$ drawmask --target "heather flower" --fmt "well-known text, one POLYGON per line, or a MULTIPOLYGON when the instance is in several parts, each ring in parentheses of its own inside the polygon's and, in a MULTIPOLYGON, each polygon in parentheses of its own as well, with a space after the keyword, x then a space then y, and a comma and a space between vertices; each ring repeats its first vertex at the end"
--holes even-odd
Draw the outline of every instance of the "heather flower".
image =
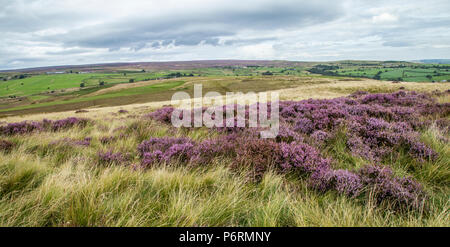
POLYGON ((0 151, 8 152, 12 150, 15 145, 11 142, 7 140, 4 140, 0 139, 0 151))
POLYGON ((250 139, 241 144, 236 150, 236 158, 233 165, 236 168, 241 166, 250 167, 253 172, 253 179, 260 180, 264 174, 270 167, 274 167, 278 162, 279 156, 281 153, 280 145, 276 143, 269 140, 257 139, 250 139))
POLYGON ((431 160, 435 160, 437 158, 437 154, 435 151, 428 147, 424 144, 420 142, 413 142, 411 145, 410 151, 414 157, 418 158, 421 161, 431 160))
POLYGON ((138 147, 138 151, 142 159, 142 164, 146 166, 150 165, 156 162, 160 162, 167 163, 173 160, 177 159, 178 161, 187 163, 191 159, 195 143, 188 138, 179 138, 163 137, 161 138, 151 138, 147 141, 143 141, 138 147))
POLYGON ((303 142, 303 137, 298 133, 289 127, 283 124, 281 125, 280 126, 279 131, 277 136, 276 139, 277 142, 283 142, 290 143, 295 141, 296 142, 303 142))
POLYGON ((371 165, 361 168, 358 172, 362 181, 365 186, 370 188, 372 191, 377 203, 380 204, 388 201, 394 208, 402 209, 403 208, 413 208, 418 209, 425 203, 426 195, 419 183, 416 182, 410 178, 397 178, 393 176, 392 170, 386 167, 371 165))
POLYGON ((311 134, 311 138, 316 141, 316 142, 320 144, 325 142, 326 141, 330 138, 330 134, 326 132, 321 130, 317 130, 311 134))
POLYGON ((329 167, 330 161, 321 157, 318 151, 314 148, 304 143, 298 143, 294 142, 290 143, 277 143, 269 140, 257 139, 248 139, 236 148, 236 160, 234 166, 244 165, 253 169, 255 174, 255 178, 261 178, 264 173, 271 167, 272 167, 282 172, 297 172, 301 174, 308 174, 318 169, 329 167))
POLYGON ((100 142, 103 144, 108 144, 116 140, 117 138, 114 136, 104 136, 100 138, 100 142))
POLYGON ((58 120, 51 122, 51 130, 56 131, 69 128, 76 126, 84 127, 88 123, 88 119, 83 118, 69 117, 69 118, 58 120))
POLYGON ((155 137, 150 138, 150 139, 139 144, 138 149, 139 153, 142 155, 146 152, 148 152, 156 150, 165 150, 169 149, 172 145, 177 144, 193 143, 193 141, 188 138, 184 138, 182 137, 178 138, 174 137, 160 137, 162 138, 155 137))
POLYGON ((172 123, 171 122, 171 116, 174 109, 173 107, 163 107, 147 115, 149 117, 152 119, 168 124, 172 123))
POLYGON ((309 173, 321 168, 329 166, 329 160, 323 159, 320 155, 319 151, 313 147, 307 144, 303 143, 298 143, 295 142, 291 143, 280 143, 280 150, 278 155, 277 153, 277 163, 281 169, 285 171, 294 170, 309 173))
POLYGON ((193 149, 191 154, 190 163, 199 165, 202 164, 207 164, 217 157, 225 156, 230 155, 228 156, 234 155, 236 151, 236 147, 239 142, 236 138, 238 138, 234 135, 230 135, 226 136, 223 136, 213 139, 203 141, 197 144, 193 149))
POLYGON ((74 144, 82 146, 89 146, 91 142, 92 138, 91 137, 87 137, 82 140, 74 141, 74 144))
POLYGON ((355 172, 351 172, 346 170, 335 170, 325 167, 315 170, 311 175, 309 181, 309 185, 320 192, 333 191, 351 197, 356 197, 365 192, 373 196, 378 205, 387 203, 395 209, 417 209, 422 207, 426 198, 426 194, 423 190, 420 184, 409 177, 403 178, 396 178, 390 168, 378 165, 367 165, 355 172))
POLYGON ((109 151, 99 151, 97 154, 98 162, 102 164, 122 164, 127 161, 127 157, 123 154, 119 152, 113 153, 115 152, 109 151))
POLYGON ((312 174, 309 181, 311 187, 323 192, 330 190, 334 190, 341 194, 351 197, 356 197, 360 195, 363 189, 363 185, 359 176, 356 174, 346 170, 319 169, 312 174))
POLYGON ((10 123, 5 126, 0 126, 0 133, 3 135, 13 135, 30 133, 36 131, 38 131, 43 129, 42 123, 36 122, 32 122, 22 121, 24 122, 10 123))

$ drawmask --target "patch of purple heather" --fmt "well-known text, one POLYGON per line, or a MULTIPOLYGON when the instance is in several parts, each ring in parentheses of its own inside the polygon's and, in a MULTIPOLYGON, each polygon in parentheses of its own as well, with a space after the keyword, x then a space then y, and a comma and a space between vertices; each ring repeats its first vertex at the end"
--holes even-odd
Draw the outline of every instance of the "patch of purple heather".
POLYGON ((171 122, 171 116, 174 109, 173 107, 164 107, 159 109, 147 115, 149 118, 168 124, 172 123, 171 122))
POLYGON ((157 162, 167 163, 173 160, 177 160, 181 162, 188 162, 192 156, 194 145, 195 143, 188 138, 183 138, 163 137, 159 138, 153 137, 146 141, 144 141, 138 145, 138 151, 142 159, 142 163, 145 167, 153 164, 157 162))
POLYGON ((319 144, 321 144, 325 142, 331 137, 329 133, 325 131, 319 130, 317 130, 311 134, 311 138, 319 144))
POLYGON ((10 123, 5 126, 0 126, 0 133, 7 136, 14 135, 30 133, 36 131, 43 130, 43 125, 39 122, 32 122, 22 121, 24 122, 10 123))
MULTIPOLYGON (((184 138, 153 138, 140 144, 138 149, 143 163, 149 165, 161 162, 180 161, 186 164, 209 164, 214 158, 227 156, 234 159, 233 167, 243 166, 251 167, 255 178, 260 178, 270 167, 280 172, 292 172, 310 176, 310 185, 320 191, 332 190, 350 197, 358 197, 370 191, 375 193, 377 203, 388 202, 399 208, 417 208, 424 198, 425 194, 419 184, 410 178, 396 178, 389 168, 378 166, 366 166, 356 172, 332 169, 332 161, 321 156, 318 148, 322 148, 324 143, 344 129, 347 140, 346 146, 354 155, 363 157, 372 162, 379 162, 388 158, 391 153, 406 149, 410 156, 420 161, 433 160, 438 156, 432 149, 420 141, 420 131, 431 124, 431 119, 446 119, 450 113, 450 104, 437 104, 430 95, 404 91, 394 93, 372 94, 365 92, 357 92, 347 97, 331 99, 312 99, 300 101, 280 101, 280 130, 276 139, 268 140, 259 139, 258 128, 247 128, 237 127, 237 116, 230 120, 232 126, 211 129, 221 135, 217 138, 197 142, 184 138), (303 140, 309 140, 307 145, 303 140)), ((148 115, 153 119, 169 124, 173 108, 167 106, 148 115)), ((246 106, 244 121, 248 127, 250 107, 246 106)), ((439 121, 439 129, 448 129, 448 121, 439 121)), ((226 110, 233 106, 223 106, 226 110)), ((232 110, 236 113, 237 105, 232 110)), ((200 109, 204 115, 205 109, 200 109)))
POLYGON ((7 140, 4 140, 0 139, 0 151, 8 152, 12 150, 14 146, 14 143, 11 142, 7 140))
POLYGON ((98 162, 101 164, 121 164, 125 163, 128 159, 127 159, 126 155, 123 154, 119 152, 114 152, 110 150, 108 151, 99 151, 97 154, 98 162))
POLYGON ((377 203, 380 204, 384 202, 389 202, 393 206, 397 208, 413 208, 418 209, 424 205, 426 197, 426 193, 423 191, 422 186, 411 178, 398 178, 394 176, 392 171, 390 168, 377 165, 369 165, 360 169, 358 173, 364 186, 365 186, 371 189, 377 203))
POLYGON ((355 172, 345 170, 321 169, 317 170, 310 175, 309 185, 313 188, 321 192, 325 192, 331 190, 350 197, 357 197, 366 192, 366 196, 372 196, 377 204, 387 203, 396 209, 418 209, 424 205, 426 197, 426 193, 422 189, 421 185, 409 177, 403 178, 396 178, 390 168, 378 165, 367 165, 355 172))
POLYGON ((334 190, 340 193, 350 197, 356 197, 360 195, 363 189, 363 185, 360 177, 356 174, 346 170, 335 170, 325 168, 314 171, 310 178, 310 186, 319 191, 324 192, 330 190, 334 190))
POLYGON ((165 150, 169 149, 172 145, 178 144, 193 143, 193 141, 188 138, 180 137, 179 138, 175 137, 153 137, 146 141, 144 141, 138 145, 138 150, 141 156, 146 152, 149 152, 157 150, 165 150))
POLYGON ((68 128, 76 126, 85 127, 89 120, 84 118, 69 117, 69 118, 54 121, 45 119, 39 122, 37 121, 25 121, 13 123, 10 123, 4 126, 0 126, 0 135, 14 135, 31 133, 37 131, 41 131, 48 130, 57 131, 68 128))
POLYGON ((74 141, 74 144, 82 146, 89 146, 91 142, 92 138, 91 137, 87 137, 82 140, 80 140, 74 141))
POLYGON ((118 138, 114 136, 104 136, 99 139, 102 144, 108 144, 113 142, 118 138))
POLYGON ((70 117, 68 118, 54 121, 50 123, 51 129, 51 130, 56 131, 64 129, 67 129, 75 126, 84 127, 88 123, 88 119, 82 118, 70 117))

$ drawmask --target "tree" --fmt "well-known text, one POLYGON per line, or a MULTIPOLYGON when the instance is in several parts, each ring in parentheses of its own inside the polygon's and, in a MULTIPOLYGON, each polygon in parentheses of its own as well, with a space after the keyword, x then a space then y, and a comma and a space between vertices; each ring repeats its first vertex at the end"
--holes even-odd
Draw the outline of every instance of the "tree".
POLYGON ((373 78, 377 80, 380 80, 381 78, 382 71, 378 71, 377 73, 373 78))
POLYGON ((81 88, 85 87, 85 83, 80 83, 80 88, 81 88))
POLYGON ((105 84, 105 82, 104 81, 100 81, 99 84, 100 86, 104 86, 105 84))
POLYGON ((129 83, 134 83, 134 79, 132 77, 130 80, 129 78, 129 83))

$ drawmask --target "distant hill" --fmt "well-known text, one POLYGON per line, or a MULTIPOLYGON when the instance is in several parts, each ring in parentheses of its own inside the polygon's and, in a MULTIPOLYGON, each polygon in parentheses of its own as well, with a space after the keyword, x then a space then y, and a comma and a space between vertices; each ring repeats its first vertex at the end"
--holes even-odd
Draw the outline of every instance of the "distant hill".
POLYGON ((450 64, 450 59, 425 59, 421 60, 415 60, 418 62, 430 64, 450 64))
POLYGON ((141 62, 119 63, 88 64, 84 65, 66 65, 18 69, 8 70, 0 70, 0 72, 46 72, 66 70, 93 71, 99 72, 104 71, 127 69, 163 70, 180 69, 188 69, 203 68, 216 67, 239 66, 303 66, 310 63, 304 62, 299 62, 276 60, 199 60, 197 61, 181 61, 159 62, 141 62))

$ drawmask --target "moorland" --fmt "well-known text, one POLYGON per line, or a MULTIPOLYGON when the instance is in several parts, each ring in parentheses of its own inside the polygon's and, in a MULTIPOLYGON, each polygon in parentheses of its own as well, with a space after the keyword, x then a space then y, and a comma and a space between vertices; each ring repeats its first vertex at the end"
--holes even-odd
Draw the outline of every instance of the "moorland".
POLYGON ((191 62, 115 64, 39 68, 0 72, 0 225, 5 226, 449 226, 450 162, 449 130, 450 98, 448 65, 395 61, 349 61, 312 63, 279 61, 197 61, 191 62), (261 139, 257 132, 244 128, 174 128, 169 121, 173 108, 169 102, 174 92, 184 91, 192 94, 193 84, 203 84, 203 92, 278 92, 280 96, 280 133, 276 139, 261 139))

